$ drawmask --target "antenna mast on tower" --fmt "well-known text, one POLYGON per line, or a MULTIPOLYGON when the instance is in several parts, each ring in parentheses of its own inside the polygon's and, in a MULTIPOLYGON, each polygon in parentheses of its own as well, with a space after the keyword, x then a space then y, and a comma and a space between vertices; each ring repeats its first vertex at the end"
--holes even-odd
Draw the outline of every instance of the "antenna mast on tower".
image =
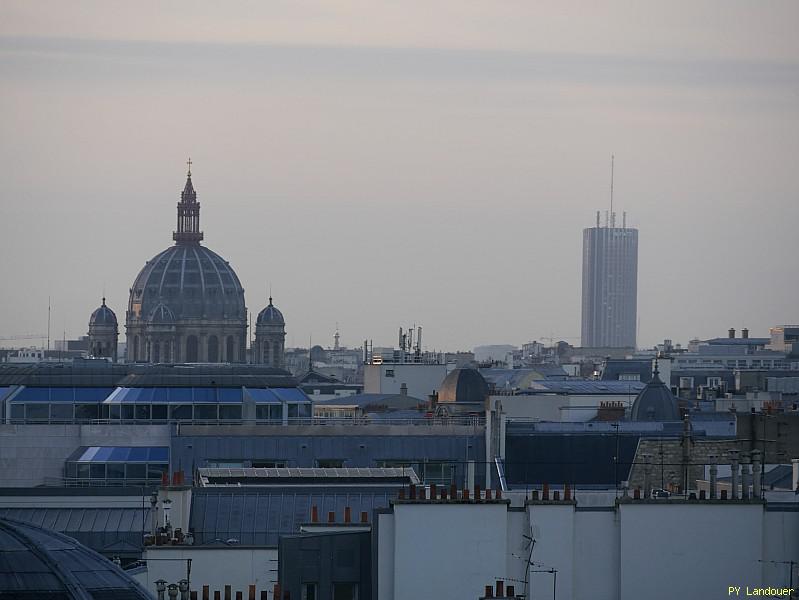
POLYGON ((615 216, 613 210, 613 203, 614 181, 614 167, 615 157, 612 153, 611 170, 610 197, 610 224, 611 228, 615 227, 615 216))

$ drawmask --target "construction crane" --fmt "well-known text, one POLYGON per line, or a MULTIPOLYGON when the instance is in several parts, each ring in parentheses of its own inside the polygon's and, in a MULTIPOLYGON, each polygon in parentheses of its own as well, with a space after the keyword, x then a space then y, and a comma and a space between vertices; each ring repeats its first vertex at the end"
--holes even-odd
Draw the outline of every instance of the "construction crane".
POLYGON ((17 335, 4 337, 0 337, 0 341, 25 340, 47 339, 47 334, 23 334, 21 335, 17 335))

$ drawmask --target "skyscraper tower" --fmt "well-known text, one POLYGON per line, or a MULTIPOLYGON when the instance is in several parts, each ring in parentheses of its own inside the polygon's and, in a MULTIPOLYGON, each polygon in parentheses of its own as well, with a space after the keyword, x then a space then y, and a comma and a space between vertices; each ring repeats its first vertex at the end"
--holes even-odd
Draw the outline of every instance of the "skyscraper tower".
POLYGON ((606 215, 604 228, 600 226, 600 212, 596 216, 596 227, 583 229, 582 313, 582 347, 611 347, 636 348, 637 307, 637 278, 638 230, 626 227, 626 213, 623 213, 621 228, 616 227, 616 216, 613 209, 614 161, 612 156, 610 187, 610 210, 606 215))
POLYGON ((636 347, 637 297, 638 230, 626 227, 626 214, 621 227, 615 227, 615 214, 611 212, 606 218, 605 226, 600 226, 600 219, 598 211, 596 227, 586 228, 583 232, 582 313, 582 347, 636 347))

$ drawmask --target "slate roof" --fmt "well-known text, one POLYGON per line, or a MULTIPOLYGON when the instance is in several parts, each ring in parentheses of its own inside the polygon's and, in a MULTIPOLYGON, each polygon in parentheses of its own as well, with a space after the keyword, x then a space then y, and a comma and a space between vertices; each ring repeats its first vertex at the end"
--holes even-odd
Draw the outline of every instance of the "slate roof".
POLYGON ((589 434, 585 433, 567 434, 533 435, 509 432, 506 439, 505 466, 506 480, 511 487, 548 483, 554 486, 560 486, 567 483, 573 485, 611 485, 628 479, 640 436, 631 434, 589 434), (619 459, 617 466, 614 459, 617 447, 619 459))
POLYGON ((247 545, 276 547, 280 535, 299 533, 300 525, 311 521, 311 506, 317 506, 320 519, 326 521, 328 512, 335 512, 337 522, 343 522, 344 507, 351 507, 354 521, 359 519, 360 512, 367 511, 371 522, 374 510, 388 507, 390 500, 397 497, 397 487, 365 487, 351 486, 346 488, 300 487, 286 489, 252 488, 202 488, 193 492, 190 527, 194 533, 195 545, 218 544, 233 540, 239 545, 247 545))
POLYGON ((652 376, 652 358, 645 359, 611 359, 606 361, 603 369, 601 378, 605 381, 618 381, 621 375, 638 374, 640 382, 648 383, 652 376))

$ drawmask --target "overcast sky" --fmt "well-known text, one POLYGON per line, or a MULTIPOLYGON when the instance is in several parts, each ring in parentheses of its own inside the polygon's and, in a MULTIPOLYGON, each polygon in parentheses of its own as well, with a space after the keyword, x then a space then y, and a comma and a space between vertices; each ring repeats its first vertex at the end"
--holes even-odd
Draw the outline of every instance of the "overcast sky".
POLYGON ((0 337, 46 332, 48 296, 52 296, 52 337, 85 335, 89 316, 104 293, 123 324, 129 287, 145 262, 171 243, 176 205, 191 155, 206 245, 230 261, 245 286, 248 309, 255 314, 266 304, 269 286, 287 321, 288 345, 330 344, 337 321, 345 344, 393 344, 398 326, 424 325, 425 347, 456 350, 487 343, 520 343, 551 335, 577 344, 580 331, 581 233, 609 203, 610 153, 616 153, 615 205, 639 231, 639 345, 723 335, 728 327, 749 327, 753 335, 767 335, 768 326, 799 321, 799 41, 799 2, 567 2, 406 0, 402 2, 289 0, 238 2, 44 2, 4 0, 0 10, 0 337))

